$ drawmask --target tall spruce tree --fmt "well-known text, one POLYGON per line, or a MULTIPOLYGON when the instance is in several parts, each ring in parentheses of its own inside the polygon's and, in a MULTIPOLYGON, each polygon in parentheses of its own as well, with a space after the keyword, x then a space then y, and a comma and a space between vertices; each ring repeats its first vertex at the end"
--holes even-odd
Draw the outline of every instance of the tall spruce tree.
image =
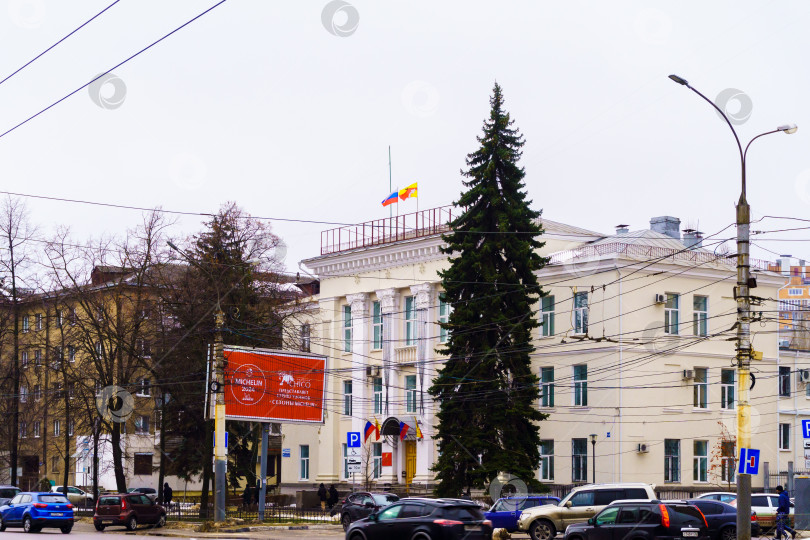
POLYGON ((537 239, 544 231, 537 221, 541 213, 531 209, 525 192, 524 169, 518 165, 524 140, 505 109, 501 87, 496 83, 490 100, 491 112, 484 124, 479 149, 467 156, 466 189, 456 203, 464 212, 451 223, 452 232, 444 235, 451 266, 441 273, 445 301, 453 307, 446 326, 449 331, 445 352, 448 358, 429 391, 439 403, 437 435, 440 456, 434 467, 438 482, 435 493, 439 496, 456 496, 473 488, 483 488, 501 473, 511 473, 533 488, 539 488, 534 472, 539 466, 539 422, 547 417, 536 408, 539 396, 538 378, 531 370, 532 330, 538 327, 536 311, 540 297, 544 296, 535 273, 548 262, 537 253, 544 244, 537 239))

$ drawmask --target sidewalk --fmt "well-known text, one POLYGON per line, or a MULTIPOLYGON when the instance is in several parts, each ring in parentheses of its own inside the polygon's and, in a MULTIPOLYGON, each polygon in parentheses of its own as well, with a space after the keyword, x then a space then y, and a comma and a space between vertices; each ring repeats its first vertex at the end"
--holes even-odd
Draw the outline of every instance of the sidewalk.
MULTIPOLYGON (((344 538, 345 534, 339 525, 302 524, 298 525, 270 525, 228 526, 218 531, 200 532, 195 530, 200 523, 183 522, 190 527, 174 528, 176 522, 169 522, 166 528, 156 528, 142 526, 133 532, 126 531, 122 528, 109 529, 110 532, 136 536, 149 536, 177 538, 218 539, 234 539, 281 540, 289 538, 344 538)), ((74 527, 75 532, 95 532, 93 524, 84 522, 77 522, 74 527)))

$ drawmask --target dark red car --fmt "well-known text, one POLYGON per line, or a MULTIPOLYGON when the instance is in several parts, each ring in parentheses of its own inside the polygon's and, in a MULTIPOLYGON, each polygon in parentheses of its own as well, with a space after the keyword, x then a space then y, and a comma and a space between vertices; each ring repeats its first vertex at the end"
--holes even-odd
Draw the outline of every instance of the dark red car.
POLYGON ((124 526, 130 531, 135 530, 139 524, 151 524, 161 528, 166 522, 166 511, 162 506, 157 504, 144 494, 138 493, 128 493, 126 494, 113 494, 100 496, 96 505, 93 521, 97 531, 103 531, 106 526, 124 526))

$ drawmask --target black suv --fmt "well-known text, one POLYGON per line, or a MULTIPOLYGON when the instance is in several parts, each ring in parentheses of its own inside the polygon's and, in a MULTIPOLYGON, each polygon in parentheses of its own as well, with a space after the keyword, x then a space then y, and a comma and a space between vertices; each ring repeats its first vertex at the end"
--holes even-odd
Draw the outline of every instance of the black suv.
MULTIPOLYGON (((690 499, 685 501, 697 507, 704 515, 707 521, 709 529, 708 534, 712 540, 736 540, 737 536, 736 531, 736 507, 730 505, 717 500, 705 499, 690 499)), ((752 512, 751 531, 751 537, 759 537, 761 534, 761 528, 758 523, 756 513, 752 512)))
POLYGON ((349 495, 344 500, 339 510, 333 512, 333 514, 340 511, 341 521, 344 531, 348 529, 349 525, 356 520, 366 517, 400 499, 397 495, 390 493, 386 493, 356 492, 349 495))
POLYGON ((481 507, 473 501, 457 499, 439 499, 405 498, 368 517, 352 523, 346 533, 346 540, 396 540, 400 539, 411 540, 491 540, 493 530, 491 522, 485 518, 481 507))
POLYGON ((708 525, 705 517, 698 508, 684 501, 656 501, 625 500, 612 503, 586 523, 579 523, 568 526, 565 533, 565 540, 604 540, 630 538, 641 540, 708 540, 708 525))

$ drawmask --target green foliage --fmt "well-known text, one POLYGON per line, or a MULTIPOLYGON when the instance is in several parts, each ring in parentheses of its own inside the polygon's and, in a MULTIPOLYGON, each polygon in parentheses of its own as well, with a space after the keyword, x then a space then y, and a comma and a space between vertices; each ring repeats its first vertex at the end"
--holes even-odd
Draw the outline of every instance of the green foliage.
POLYGON ((438 496, 457 496, 473 487, 483 488, 500 473, 509 473, 523 480, 532 489, 539 487, 534 472, 539 466, 539 421, 547 417, 535 408, 539 398, 538 376, 531 371, 532 331, 538 327, 536 312, 539 299, 546 294, 540 288, 535 273, 548 262, 537 253, 544 244, 537 239, 543 231, 537 220, 541 213, 531 209, 525 192, 524 169, 518 165, 524 140, 503 106, 501 87, 496 83, 490 100, 491 113, 478 140, 480 148, 467 156, 466 189, 455 204, 464 211, 451 225, 452 232, 444 236, 451 265, 441 275, 445 300, 453 307, 446 326, 449 336, 444 352, 449 357, 429 390, 439 403, 437 435, 440 456, 434 467, 439 482, 435 491, 438 496))

